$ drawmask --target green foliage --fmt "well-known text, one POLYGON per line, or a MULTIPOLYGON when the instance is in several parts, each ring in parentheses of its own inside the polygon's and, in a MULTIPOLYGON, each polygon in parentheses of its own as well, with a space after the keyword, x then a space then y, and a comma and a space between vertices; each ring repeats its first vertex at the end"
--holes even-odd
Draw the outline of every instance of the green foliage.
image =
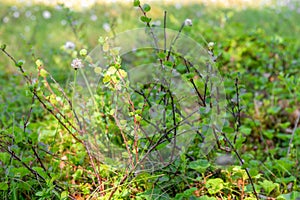
MULTIPOLYGON (((300 128, 295 123, 300 112, 299 49, 300 48, 298 14, 286 8, 269 8, 237 10, 233 9, 215 9, 199 5, 185 6, 179 10, 172 5, 156 7, 133 0, 133 6, 142 8, 145 14, 138 19, 133 19, 136 11, 126 6, 114 7, 106 5, 96 6, 84 11, 74 11, 62 6, 57 9, 40 5, 12 7, 1 3, 0 10, 3 14, 0 29, 1 36, 0 105, 0 199, 67 199, 72 196, 94 199, 108 198, 115 187, 113 199, 191 199, 210 200, 226 198, 251 200, 255 198, 251 182, 245 170, 248 169, 258 193, 278 199, 296 199, 300 196, 299 167, 300 128), (163 10, 168 10, 167 21, 168 27, 178 30, 184 20, 192 16, 202 15, 193 19, 193 27, 181 31, 201 43, 199 34, 203 35, 209 43, 203 45, 217 57, 216 64, 223 77, 226 90, 228 116, 222 130, 223 134, 218 135, 219 145, 234 154, 233 148, 237 150, 244 164, 240 168, 238 160, 233 160, 233 166, 218 166, 213 162, 222 151, 217 147, 207 156, 200 155, 201 137, 197 137, 182 155, 165 167, 152 172, 131 172, 114 168, 117 161, 113 159, 103 164, 101 159, 88 152, 88 145, 79 141, 90 135, 79 135, 77 120, 67 97, 72 97, 74 89, 81 90, 76 84, 70 64, 73 58, 85 59, 94 44, 100 44, 110 62, 108 69, 96 68, 95 73, 101 75, 103 87, 93 96, 99 104, 97 109, 90 117, 89 125, 87 129, 95 140, 101 141, 109 139, 112 144, 125 148, 126 143, 132 151, 135 144, 135 137, 127 133, 127 144, 121 131, 133 132, 136 124, 146 124, 153 114, 143 99, 135 96, 131 99, 134 110, 127 110, 128 117, 118 123, 114 117, 117 112, 113 100, 115 91, 119 91, 124 100, 130 92, 127 80, 126 64, 137 65, 143 61, 152 62, 154 57, 160 59, 166 68, 174 69, 187 81, 199 75, 194 71, 188 72, 186 66, 173 54, 174 60, 167 60, 167 52, 136 52, 136 57, 123 63, 118 49, 111 49, 107 40, 99 35, 113 35, 118 32, 144 25, 162 19, 163 10), (16 62, 9 62, 4 51, 12 52, 16 62), (52 13, 50 20, 42 17, 45 9, 52 13), (98 28, 110 24, 110 32, 106 33, 98 28), (20 13, 22 20, 12 16, 16 10, 20 13), (26 73, 20 74, 17 70, 23 66, 26 73), (66 48, 67 40, 75 46, 66 48), (24 80, 24 75, 30 76, 30 82, 24 80), (5 16, 11 20, 4 24, 5 16), (100 187, 99 176, 104 188, 100 187), (97 20, 90 20, 97 16, 97 20), (156 16, 156 12, 162 15, 156 16)), ((156 106, 157 110, 161 109, 163 97, 172 97, 153 84, 142 90, 156 106)), ((142 152, 150 148, 140 134, 137 144, 142 152)), ((211 112, 205 108, 200 108, 201 117, 205 118, 211 112)), ((167 117, 165 128, 173 128, 172 118, 167 117)), ((172 104, 165 106, 166 113, 171 116, 172 104)), ((196 80, 196 86, 203 91, 204 83, 196 80)), ((157 145, 157 150, 166 148, 167 142, 157 145)), ((157 142, 159 133, 152 134, 153 142, 157 142)), ((101 143, 99 149, 110 149, 101 143)), ((175 120, 180 121, 182 117, 175 114, 175 120)), ((179 103, 175 101, 176 109, 180 109, 179 103)), ((203 119, 203 131, 207 119, 203 119)), ((129 158, 128 152, 124 157, 129 158)), ((162 120, 158 117, 154 120, 162 120)))

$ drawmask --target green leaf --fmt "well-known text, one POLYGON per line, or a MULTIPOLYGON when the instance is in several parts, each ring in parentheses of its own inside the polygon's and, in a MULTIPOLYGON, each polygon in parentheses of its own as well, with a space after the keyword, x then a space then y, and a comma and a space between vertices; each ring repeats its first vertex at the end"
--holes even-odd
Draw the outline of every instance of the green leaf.
POLYGON ((272 114, 273 115, 278 113, 281 109, 281 107, 279 106, 275 106, 268 108, 267 112, 268 114, 272 114))
POLYGON ((214 197, 210 197, 206 195, 205 196, 201 196, 198 200, 216 200, 216 198, 214 197))
POLYGON ((4 51, 6 48, 6 44, 2 44, 0 48, 4 51))
POLYGON ((15 175, 13 176, 19 175, 20 177, 24 177, 26 175, 30 174, 30 172, 27 168, 23 167, 18 167, 20 168, 15 168, 11 169, 11 172, 15 175))
POLYGON ((246 135, 250 135, 250 134, 252 130, 251 128, 243 126, 240 127, 240 132, 246 135))
POLYGON ((205 185, 208 190, 208 193, 211 194, 215 194, 221 191, 224 187, 223 183, 224 185, 224 183, 222 179, 218 178, 214 179, 209 179, 206 183, 205 185))
POLYGON ((259 183, 263 188, 266 194, 268 195, 277 187, 279 187, 279 184, 277 183, 273 183, 272 181, 264 180, 263 182, 259 182, 259 183))
POLYGON ((138 0, 134 0, 133 5, 136 7, 140 6, 140 1, 138 0))
POLYGON ((0 182, 0 190, 4 191, 7 190, 8 190, 8 184, 4 182, 0 182))
POLYGON ((204 160, 198 160, 190 162, 190 165, 189 163, 188 168, 193 169, 201 173, 204 173, 206 170, 210 165, 210 163, 206 160, 202 159, 204 160))
POLYGON ((189 189, 188 189, 184 191, 184 195, 185 197, 189 197, 193 195, 193 193, 198 189, 194 187, 189 189))
POLYGON ((176 70, 180 73, 182 74, 182 73, 186 72, 187 68, 185 65, 179 64, 180 65, 176 66, 176 70))
POLYGON ((25 62, 24 60, 20 60, 18 61, 17 61, 16 65, 17 67, 21 67, 25 62))
POLYGON ((231 127, 227 126, 224 126, 223 128, 223 132, 228 134, 233 133, 234 133, 235 130, 231 127))
POLYGON ((69 194, 68 191, 63 191, 60 196, 60 199, 63 200, 67 199, 69 194))
POLYGON ((47 179, 48 176, 47 175, 43 168, 39 167, 33 167, 32 169, 34 170, 41 176, 45 179, 47 179))
POLYGON ((144 16, 141 16, 140 18, 142 22, 149 23, 151 20, 152 19, 144 16))
POLYGON ((171 67, 173 66, 173 62, 169 61, 165 61, 162 63, 166 66, 171 67))
POLYGON ((40 197, 44 196, 44 192, 43 191, 39 191, 35 193, 35 195, 40 197))
POLYGON ((145 12, 149 12, 151 10, 151 6, 148 4, 144 4, 143 7, 142 7, 145 12))

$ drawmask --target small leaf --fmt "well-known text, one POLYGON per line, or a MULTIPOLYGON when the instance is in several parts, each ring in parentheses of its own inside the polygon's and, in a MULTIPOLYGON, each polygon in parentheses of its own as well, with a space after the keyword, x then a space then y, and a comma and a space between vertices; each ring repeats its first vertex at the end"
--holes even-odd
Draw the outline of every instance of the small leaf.
POLYGON ((43 191, 38 191, 40 192, 36 192, 35 195, 38 196, 42 197, 44 195, 43 191))
POLYGON ((102 48, 104 52, 108 52, 109 50, 109 44, 106 42, 104 43, 102 48))
POLYGON ((42 60, 38 59, 37 59, 35 63, 37 66, 38 67, 42 66, 43 64, 42 60))
POLYGON ((4 182, 0 182, 0 190, 4 190, 2 191, 8 190, 8 184, 4 182))
POLYGON ((194 187, 191 188, 184 191, 184 195, 185 197, 189 197, 193 195, 193 193, 198 189, 194 187))
POLYGON ((140 1, 138 0, 134 0, 133 5, 136 7, 140 6, 140 1))
POLYGON ((102 70, 102 68, 100 67, 96 67, 95 66, 94 71, 96 74, 101 74, 102 70))
POLYGON ((209 194, 215 194, 221 191, 224 187, 223 183, 224 183, 222 179, 218 178, 214 179, 210 179, 205 183, 207 184, 205 184, 209 194))
POLYGON ((151 6, 148 4, 144 4, 143 7, 142 7, 145 12, 149 12, 151 10, 151 6))
POLYGON ((4 51, 6 48, 6 44, 2 44, 1 47, 2 50, 4 51))
POLYGON ((140 18, 142 22, 149 23, 151 20, 152 19, 144 16, 141 16, 140 18))
POLYGON ((17 67, 21 67, 25 62, 24 60, 20 60, 18 61, 17 61, 16 65, 17 67))
POLYGON ((268 195, 277 187, 279 187, 279 184, 277 183, 273 183, 272 181, 264 180, 263 182, 259 182, 259 183, 263 188, 267 195, 268 195))
POLYGON ((193 169, 201 173, 204 173, 206 170, 210 165, 210 163, 206 160, 202 159, 204 160, 198 160, 190 162, 191 163, 187 166, 191 169, 193 169))
POLYGON ((216 200, 216 198, 214 197, 210 197, 206 195, 205 196, 201 196, 198 200, 216 200))
POLYGON ((41 69, 40 72, 40 76, 44 78, 47 77, 48 72, 44 69, 41 69))

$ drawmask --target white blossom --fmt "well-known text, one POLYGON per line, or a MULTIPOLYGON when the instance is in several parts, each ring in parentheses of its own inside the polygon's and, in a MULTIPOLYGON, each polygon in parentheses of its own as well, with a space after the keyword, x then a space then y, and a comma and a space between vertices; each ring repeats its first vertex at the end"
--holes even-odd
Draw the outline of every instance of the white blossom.
POLYGON ((45 12, 44 10, 42 14, 45 19, 47 19, 51 18, 51 13, 47 10, 45 10, 45 12))
POLYGON ((10 17, 4 17, 3 20, 4 23, 8 23, 10 19, 8 18, 10 17))
POLYGON ((94 14, 90 16, 91 21, 96 21, 98 19, 97 15, 94 14))
POLYGON ((27 11, 26 10, 25 15, 27 18, 31 17, 32 14, 31 11, 27 11))
POLYGON ((108 23, 104 23, 103 25, 103 29, 107 32, 110 32, 111 29, 109 24, 108 23))
POLYGON ((186 19, 184 23, 186 27, 187 26, 192 26, 192 20, 190 19, 186 19))
POLYGON ((73 42, 69 41, 67 41, 64 46, 66 48, 64 49, 70 50, 74 50, 75 48, 75 44, 73 42))
POLYGON ((72 67, 76 70, 80 68, 83 68, 84 67, 83 62, 81 59, 76 58, 74 59, 73 60, 71 64, 72 67))
POLYGON ((215 43, 213 42, 209 42, 208 44, 208 48, 211 49, 214 47, 215 43))
POLYGON ((13 14, 14 19, 15 18, 19 18, 20 17, 20 13, 17 11, 16 10, 13 14))

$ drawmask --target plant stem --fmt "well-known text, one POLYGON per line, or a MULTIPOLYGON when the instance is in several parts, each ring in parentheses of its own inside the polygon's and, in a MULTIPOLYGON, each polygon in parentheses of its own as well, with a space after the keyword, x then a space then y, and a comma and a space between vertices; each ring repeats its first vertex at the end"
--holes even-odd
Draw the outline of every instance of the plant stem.
POLYGON ((74 80, 73 87, 72 100, 72 104, 71 102, 72 106, 71 104, 73 111, 74 109, 74 99, 76 88, 77 74, 77 69, 75 69, 74 72, 74 80))

